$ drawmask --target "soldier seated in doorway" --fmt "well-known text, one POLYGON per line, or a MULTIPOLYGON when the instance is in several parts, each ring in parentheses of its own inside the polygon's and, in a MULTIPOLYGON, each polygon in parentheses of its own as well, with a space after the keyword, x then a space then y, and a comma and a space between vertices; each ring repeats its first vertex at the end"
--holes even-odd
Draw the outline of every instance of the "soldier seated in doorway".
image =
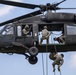
POLYGON ((22 31, 23 31, 23 33, 26 37, 26 35, 30 35, 30 30, 32 29, 28 26, 30 25, 25 25, 25 26, 22 31))
POLYGON ((44 29, 42 31, 42 36, 40 40, 40 44, 42 44, 43 40, 47 39, 45 40, 47 40, 47 44, 49 44, 49 39, 50 33, 47 29, 47 26, 44 26, 44 29))

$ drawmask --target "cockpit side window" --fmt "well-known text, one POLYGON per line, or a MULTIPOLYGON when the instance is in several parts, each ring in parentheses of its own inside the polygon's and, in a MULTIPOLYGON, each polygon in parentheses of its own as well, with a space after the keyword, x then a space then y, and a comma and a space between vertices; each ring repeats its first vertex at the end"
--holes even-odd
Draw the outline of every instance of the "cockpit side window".
POLYGON ((9 35, 14 33, 13 30, 13 26, 8 26, 5 28, 4 29, 2 33, 2 35, 9 35))

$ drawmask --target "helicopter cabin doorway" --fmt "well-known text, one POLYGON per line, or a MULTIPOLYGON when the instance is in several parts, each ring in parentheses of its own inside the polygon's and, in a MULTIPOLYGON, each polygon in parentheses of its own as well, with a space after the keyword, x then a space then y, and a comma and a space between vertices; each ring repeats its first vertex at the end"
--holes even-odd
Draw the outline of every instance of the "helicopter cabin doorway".
POLYGON ((16 26, 16 34, 17 38, 16 36, 16 42, 22 43, 22 44, 30 46, 34 45, 34 42, 38 42, 38 38, 37 33, 38 35, 38 29, 37 31, 38 27, 37 29, 38 26, 37 25, 27 24, 22 24, 24 25, 20 25, 16 26))

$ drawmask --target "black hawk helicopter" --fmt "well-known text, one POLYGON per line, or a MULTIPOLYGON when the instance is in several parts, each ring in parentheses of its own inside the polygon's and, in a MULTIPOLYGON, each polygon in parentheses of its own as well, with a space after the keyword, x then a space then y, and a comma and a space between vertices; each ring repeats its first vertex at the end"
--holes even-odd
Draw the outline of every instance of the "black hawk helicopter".
POLYGON ((31 13, 18 17, 4 22, 0 23, 0 26, 5 26, 3 27, 5 28, 1 29, 0 34, 0 53, 8 53, 6 54, 12 53, 13 55, 13 53, 25 55, 28 59, 29 63, 33 64, 37 63, 38 60, 37 55, 39 53, 46 52, 46 44, 44 44, 40 45, 39 42, 39 31, 40 33, 44 26, 47 26, 49 31, 64 31, 65 36, 66 36, 65 40, 65 44, 49 44, 47 45, 48 49, 47 53, 48 52, 53 52, 54 50, 55 45, 58 52, 59 52, 76 51, 76 23, 75 25, 76 21, 76 14, 70 13, 65 13, 51 12, 54 11, 62 9, 76 9, 76 8, 62 8, 58 7, 58 5, 67 0, 64 0, 60 2, 53 4, 47 3, 46 5, 42 5, 30 4, 17 2, 2 0, 0 0, 0 4, 4 4, 14 6, 25 8, 33 9, 38 8, 40 8, 40 10, 35 11, 31 13), (29 25, 30 29, 30 31, 29 35, 25 36, 22 31, 23 29, 26 25, 29 25), (46 14, 43 13, 46 12, 46 14), (28 52, 29 54, 29 55, 27 54, 28 52))

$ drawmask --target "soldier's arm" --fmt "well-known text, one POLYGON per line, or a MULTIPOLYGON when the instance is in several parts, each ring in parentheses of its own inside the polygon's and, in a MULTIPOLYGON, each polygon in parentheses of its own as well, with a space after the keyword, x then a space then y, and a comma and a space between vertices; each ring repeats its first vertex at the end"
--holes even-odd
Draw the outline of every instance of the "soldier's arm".
POLYGON ((51 33, 48 31, 47 32, 47 36, 45 37, 49 37, 51 33))

